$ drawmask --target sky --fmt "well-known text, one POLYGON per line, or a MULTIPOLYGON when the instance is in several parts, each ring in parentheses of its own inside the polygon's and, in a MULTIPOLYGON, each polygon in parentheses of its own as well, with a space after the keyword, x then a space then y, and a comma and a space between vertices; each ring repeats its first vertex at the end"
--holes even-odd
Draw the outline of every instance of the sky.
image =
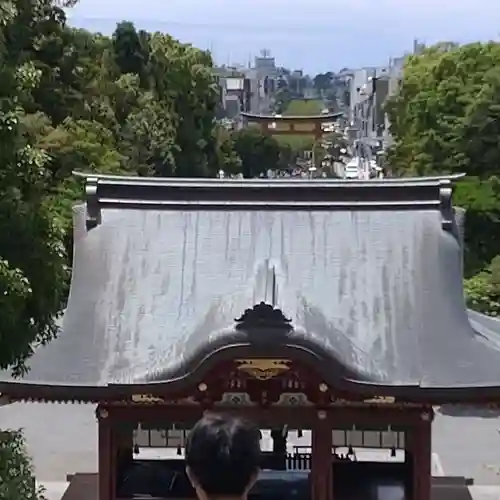
POLYGON ((79 4, 68 12, 70 25, 111 34, 117 22, 124 20, 135 22, 137 28, 164 32, 204 49, 211 49, 217 64, 245 64, 263 49, 269 49, 278 65, 313 73, 366 66, 386 65, 390 57, 398 57, 412 48, 414 38, 427 44, 442 41, 467 42, 477 40, 498 39, 500 35, 500 0, 79 0, 79 4))

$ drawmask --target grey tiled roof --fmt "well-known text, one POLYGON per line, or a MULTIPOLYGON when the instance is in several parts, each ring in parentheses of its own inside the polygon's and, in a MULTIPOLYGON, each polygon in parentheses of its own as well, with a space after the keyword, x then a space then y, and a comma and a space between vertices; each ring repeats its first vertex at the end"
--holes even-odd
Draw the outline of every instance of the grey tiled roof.
POLYGON ((32 370, 24 381, 53 384, 105 385, 109 383, 133 383, 184 376, 192 359, 219 346, 244 339, 234 328, 234 320, 255 303, 270 301, 269 270, 273 270, 273 299, 295 327, 288 342, 311 347, 345 368, 350 378, 381 384, 419 384, 423 387, 455 387, 463 385, 500 385, 500 323, 473 312, 470 320, 464 304, 462 284, 462 254, 458 228, 444 230, 441 209, 416 204, 413 208, 373 209, 350 207, 332 210, 258 208, 253 210, 217 209, 139 209, 103 208, 101 223, 87 232, 85 206, 75 208, 75 255, 70 299, 59 338, 37 352, 31 361, 32 370))

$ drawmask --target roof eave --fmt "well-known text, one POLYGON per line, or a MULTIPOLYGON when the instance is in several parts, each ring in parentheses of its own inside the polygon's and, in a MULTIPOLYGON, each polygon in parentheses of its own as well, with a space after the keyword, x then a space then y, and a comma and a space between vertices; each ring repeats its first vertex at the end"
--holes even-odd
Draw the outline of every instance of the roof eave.
POLYGON ((294 210, 382 210, 433 209, 441 211, 444 229, 451 230, 453 225, 453 213, 451 201, 453 182, 462 176, 414 178, 360 181, 330 180, 303 180, 297 181, 275 180, 236 180, 128 177, 95 175, 76 172, 75 175, 86 178, 86 195, 89 229, 101 222, 101 210, 105 208, 172 210, 294 210))
MULTIPOLYGON (((109 385, 100 387, 51 385, 11 382, 0 384, 1 395, 5 404, 17 401, 48 402, 67 402, 96 403, 106 401, 123 401, 130 400, 133 395, 146 394, 153 397, 158 396, 165 397, 166 391, 171 390, 176 393, 183 384, 181 380, 143 384, 117 385, 109 385)), ((380 397, 392 397, 397 402, 402 402, 437 405, 442 404, 485 404, 498 401, 500 394, 500 385, 462 386, 440 387, 427 387, 419 385, 389 385, 344 379, 338 381, 338 386, 356 396, 366 399, 380 397)))

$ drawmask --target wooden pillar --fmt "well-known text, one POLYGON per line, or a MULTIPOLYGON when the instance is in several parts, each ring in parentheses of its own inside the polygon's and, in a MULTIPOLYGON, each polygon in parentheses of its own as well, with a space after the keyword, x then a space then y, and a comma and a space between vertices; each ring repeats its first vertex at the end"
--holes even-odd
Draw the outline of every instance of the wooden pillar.
POLYGON ((134 459, 133 448, 133 428, 131 424, 127 422, 116 422, 113 418, 112 435, 112 450, 113 454, 112 467, 112 482, 111 486, 113 495, 116 496, 118 489, 117 484, 123 482, 125 477, 125 471, 127 471, 132 464, 134 459))
POLYGON ((317 122, 315 123, 314 132, 315 140, 318 141, 320 141, 322 137, 323 133, 322 128, 322 124, 321 122, 317 122))
POLYGON ((96 412, 98 423, 98 480, 99 500, 112 500, 113 498, 113 455, 112 430, 109 414, 107 409, 98 405, 96 412))
POLYGON ((413 458, 413 500, 430 500, 431 496, 432 468, 431 464, 432 458, 431 450, 432 446, 432 428, 433 412, 432 408, 427 408, 422 411, 419 419, 414 428, 411 445, 413 458))
POLYGON ((271 429, 271 437, 273 441, 273 462, 275 467, 279 470, 286 470, 287 444, 287 435, 286 428, 281 427, 271 429))
POLYGON ((119 463, 133 460, 133 431, 131 427, 124 424, 125 429, 118 428, 114 429, 114 432, 112 433, 114 446, 119 463))
POLYGON ((405 469, 404 481, 405 495, 405 500, 413 500, 415 493, 415 482, 417 478, 414 457, 416 448, 416 444, 419 438, 414 421, 412 424, 406 426, 405 431, 405 439, 404 437, 405 444, 404 449, 405 457, 404 461, 405 469))
POLYGON ((332 427, 326 412, 320 410, 317 414, 317 419, 311 430, 312 438, 312 461, 311 468, 312 490, 312 500, 333 500, 333 470, 332 447, 332 427))
POLYGON ((405 473, 404 477, 405 499, 410 499, 413 495, 414 472, 413 453, 414 446, 413 444, 415 441, 415 430, 411 427, 407 427, 405 430, 405 435, 404 439, 405 443, 404 450, 404 457, 405 473))

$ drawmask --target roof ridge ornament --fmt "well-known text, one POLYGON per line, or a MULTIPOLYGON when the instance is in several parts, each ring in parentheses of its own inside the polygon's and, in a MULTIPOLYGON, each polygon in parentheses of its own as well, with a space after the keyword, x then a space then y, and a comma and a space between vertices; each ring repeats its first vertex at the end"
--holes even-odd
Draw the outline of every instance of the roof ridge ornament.
POLYGON ((453 192, 453 186, 452 181, 449 177, 448 179, 440 179, 439 184, 439 194, 440 208, 442 220, 442 226, 443 230, 448 231, 453 231, 454 221, 455 216, 453 208, 452 198, 453 192))
POLYGON ((271 329, 275 331, 277 330, 286 333, 292 330, 291 319, 285 316, 281 309, 275 307, 262 301, 251 308, 246 309, 240 317, 234 320, 237 324, 235 328, 238 330, 254 330, 271 329))
POLYGON ((101 211, 99 202, 98 189, 99 178, 96 176, 89 176, 86 180, 85 190, 86 204, 87 217, 86 222, 86 226, 88 231, 92 229, 101 224, 101 211))

